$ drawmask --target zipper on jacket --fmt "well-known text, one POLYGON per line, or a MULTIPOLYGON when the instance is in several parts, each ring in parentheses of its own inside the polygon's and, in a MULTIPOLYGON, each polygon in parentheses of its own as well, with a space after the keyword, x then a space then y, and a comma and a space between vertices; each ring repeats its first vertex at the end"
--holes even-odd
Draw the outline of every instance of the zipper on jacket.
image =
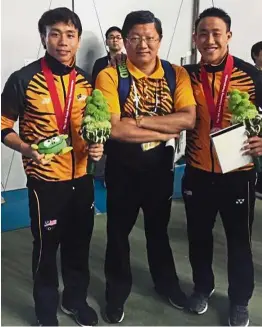
MULTIPOLYGON (((211 170, 213 174, 214 172, 214 163, 213 148, 213 144, 211 138, 210 140, 210 149, 211 165, 211 170)), ((213 72, 212 75, 212 82, 211 86, 213 99, 215 98, 215 72, 213 72)), ((211 119, 210 128, 211 130, 213 127, 212 121, 211 119)))
MULTIPOLYGON (((71 178, 74 179, 75 173, 75 160, 74 151, 72 148, 71 152, 72 164, 72 174, 71 178)), ((66 103, 66 94, 67 96, 66 92, 63 78, 64 77, 60 76, 61 81, 64 95, 64 103, 66 103)), ((69 121, 69 137, 71 141, 72 144, 73 142, 72 137, 71 124, 69 121)), ((73 145, 71 144, 70 144, 71 146, 73 145)))

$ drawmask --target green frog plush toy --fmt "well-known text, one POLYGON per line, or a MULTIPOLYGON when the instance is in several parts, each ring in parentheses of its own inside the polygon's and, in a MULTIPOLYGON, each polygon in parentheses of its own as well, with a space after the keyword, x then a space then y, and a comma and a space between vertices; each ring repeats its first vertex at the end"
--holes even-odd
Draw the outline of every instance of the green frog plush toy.
POLYGON ((35 150, 36 150, 41 154, 45 154, 45 159, 47 160, 51 159, 56 155, 62 155, 69 152, 73 149, 72 147, 67 145, 66 139, 68 138, 68 135, 61 134, 59 135, 55 135, 49 138, 42 140, 37 144, 32 144, 31 147, 35 150))

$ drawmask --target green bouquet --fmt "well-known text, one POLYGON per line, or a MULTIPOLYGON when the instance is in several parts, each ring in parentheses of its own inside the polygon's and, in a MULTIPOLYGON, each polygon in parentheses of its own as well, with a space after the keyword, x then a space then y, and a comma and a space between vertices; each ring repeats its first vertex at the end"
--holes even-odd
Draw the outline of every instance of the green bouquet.
MULTIPOLYGON (((257 136, 262 137, 262 117, 260 116, 256 107, 249 99, 249 94, 246 92, 241 92, 236 89, 229 93, 228 105, 229 109, 232 114, 232 123, 243 123, 245 127, 247 136, 250 137, 257 136)), ((258 157, 253 157, 254 164, 257 172, 262 172, 262 156, 258 157)))
MULTIPOLYGON (((107 102, 105 98, 100 90, 95 89, 92 93, 92 95, 87 98, 87 103, 82 123, 80 132, 84 140, 91 144, 97 143, 104 144, 110 136, 111 130, 110 115, 107 102)), ((87 170, 88 174, 95 174, 95 161, 88 159, 88 166, 87 170)))

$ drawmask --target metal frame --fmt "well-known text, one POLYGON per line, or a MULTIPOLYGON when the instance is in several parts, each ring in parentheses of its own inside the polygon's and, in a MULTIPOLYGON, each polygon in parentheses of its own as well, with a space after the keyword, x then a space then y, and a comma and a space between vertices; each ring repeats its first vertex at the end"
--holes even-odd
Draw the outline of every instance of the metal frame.
POLYGON ((196 64, 197 62, 197 49, 194 41, 193 40, 194 27, 195 22, 199 15, 200 0, 193 0, 193 7, 192 24, 192 28, 191 45, 191 64, 196 64))

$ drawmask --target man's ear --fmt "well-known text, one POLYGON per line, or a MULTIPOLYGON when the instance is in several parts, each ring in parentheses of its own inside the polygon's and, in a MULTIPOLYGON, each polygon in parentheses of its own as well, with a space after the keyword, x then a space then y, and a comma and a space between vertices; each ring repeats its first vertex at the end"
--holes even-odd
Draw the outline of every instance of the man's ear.
POLYGON ((46 48, 45 35, 41 34, 40 36, 41 42, 45 50, 46 48))
POLYGON ((230 30, 227 34, 228 40, 228 42, 230 42, 232 37, 232 33, 230 30))
POLYGON ((78 43, 78 50, 80 48, 81 44, 81 36, 79 36, 78 43))

